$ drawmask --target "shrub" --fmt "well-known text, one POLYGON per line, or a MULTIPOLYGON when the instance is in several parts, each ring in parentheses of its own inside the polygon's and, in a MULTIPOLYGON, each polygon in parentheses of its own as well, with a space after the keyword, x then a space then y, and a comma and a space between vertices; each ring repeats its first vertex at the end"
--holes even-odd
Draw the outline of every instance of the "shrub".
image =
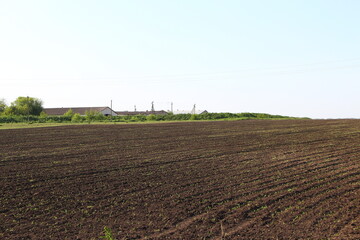
POLYGON ((70 116, 66 116, 62 115, 63 116, 48 116, 47 118, 47 122, 54 122, 59 123, 66 122, 70 122, 72 118, 70 116))
POLYGON ((96 119, 97 115, 98 114, 94 111, 90 110, 91 111, 86 111, 85 115, 86 113, 85 118, 86 120, 89 124, 96 119))
POLYGON ((147 120, 146 116, 142 115, 135 115, 137 116, 133 116, 138 120, 136 121, 140 121, 143 122, 147 120))
POLYGON ((99 113, 96 113, 95 119, 98 121, 102 121, 106 119, 106 115, 105 117, 102 113, 98 112, 99 113))
POLYGON ((148 115, 146 118, 148 121, 155 121, 156 120, 156 116, 153 114, 148 115))
POLYGON ((43 110, 40 114, 41 119, 42 118, 46 118, 48 116, 43 110))
POLYGON ((69 109, 64 115, 64 116, 68 116, 73 117, 74 113, 75 114, 72 109, 69 109))
POLYGON ((196 114, 192 114, 189 120, 197 120, 197 115, 196 114))
POLYGON ((39 122, 44 123, 48 120, 47 119, 48 116, 43 110, 40 114, 39 118, 39 122))
POLYGON ((79 113, 75 113, 75 115, 74 113, 71 119, 71 122, 79 123, 83 121, 83 119, 80 115, 79 113))

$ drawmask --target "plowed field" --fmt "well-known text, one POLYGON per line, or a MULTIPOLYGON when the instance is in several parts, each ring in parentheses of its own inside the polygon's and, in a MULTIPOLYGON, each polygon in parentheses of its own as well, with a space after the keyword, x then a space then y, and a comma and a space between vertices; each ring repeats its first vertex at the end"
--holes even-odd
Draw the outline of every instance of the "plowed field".
POLYGON ((4 130, 0 130, 0 239, 99 239, 104 226, 108 226, 116 239, 329 239, 360 239, 360 120, 285 120, 281 121, 249 120, 247 121, 174 123, 134 125, 82 125, 62 127, 4 130))

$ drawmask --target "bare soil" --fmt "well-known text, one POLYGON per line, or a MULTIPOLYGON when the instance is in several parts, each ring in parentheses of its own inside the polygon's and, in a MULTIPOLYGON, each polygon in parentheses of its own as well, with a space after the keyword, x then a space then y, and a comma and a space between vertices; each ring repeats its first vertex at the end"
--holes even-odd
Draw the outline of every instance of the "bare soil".
POLYGON ((242 121, 172 123, 137 125, 81 125, 43 128, 0 130, 0 239, 99 239, 105 225, 111 229, 116 239, 329 239, 360 239, 360 120, 248 120, 242 121))

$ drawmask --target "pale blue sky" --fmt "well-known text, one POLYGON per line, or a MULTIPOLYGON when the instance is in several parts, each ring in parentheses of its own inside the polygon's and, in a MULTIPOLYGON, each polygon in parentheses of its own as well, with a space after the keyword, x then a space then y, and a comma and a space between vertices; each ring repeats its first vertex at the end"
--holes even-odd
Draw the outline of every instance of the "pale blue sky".
POLYGON ((126 1, 94 0, 0 0, 0 98, 5 98, 9 104, 19 96, 41 97, 47 107, 107 106, 112 98, 114 110, 133 110, 135 104, 138 110, 149 110, 153 100, 157 109, 170 109, 170 103, 174 102, 174 109, 190 110, 195 103, 199 109, 205 109, 211 112, 257 112, 317 118, 360 118, 360 13, 360 0, 284 0, 280 1, 240 0, 130 0, 126 1))

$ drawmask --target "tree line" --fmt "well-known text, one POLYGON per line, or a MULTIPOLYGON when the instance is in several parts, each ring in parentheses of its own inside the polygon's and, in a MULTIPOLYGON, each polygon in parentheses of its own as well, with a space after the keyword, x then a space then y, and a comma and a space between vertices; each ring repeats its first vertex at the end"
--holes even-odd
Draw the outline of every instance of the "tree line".
POLYGON ((105 122, 109 121, 114 122, 135 122, 158 121, 185 121, 208 120, 235 120, 258 119, 294 119, 294 118, 286 116, 266 114, 267 113, 214 113, 192 114, 172 114, 170 111, 168 114, 160 115, 156 115, 152 114, 148 115, 120 116, 105 116, 101 113, 93 111, 87 111, 84 116, 74 112, 70 108, 63 116, 48 116, 43 110, 43 103, 40 99, 31 97, 19 97, 8 106, 4 100, 0 100, 0 123, 40 122, 38 123, 47 122, 55 122, 59 123, 66 122, 75 122, 77 123, 86 122, 90 123, 95 121, 100 122, 105 122))
POLYGON ((74 113, 71 109, 61 116, 48 116, 44 111, 43 105, 43 101, 40 99, 32 97, 24 97, 20 96, 13 102, 9 105, 7 105, 4 99, 0 99, 0 123, 8 123, 31 122, 83 122, 102 121, 107 119, 103 114, 92 111, 87 111, 84 117, 77 113, 74 113))
POLYGON ((10 115, 25 116, 31 115, 35 116, 39 116, 43 110, 43 103, 41 99, 30 97, 18 97, 17 99, 8 106, 6 103, 4 99, 0 99, 0 115, 5 115, 9 116, 10 115))

